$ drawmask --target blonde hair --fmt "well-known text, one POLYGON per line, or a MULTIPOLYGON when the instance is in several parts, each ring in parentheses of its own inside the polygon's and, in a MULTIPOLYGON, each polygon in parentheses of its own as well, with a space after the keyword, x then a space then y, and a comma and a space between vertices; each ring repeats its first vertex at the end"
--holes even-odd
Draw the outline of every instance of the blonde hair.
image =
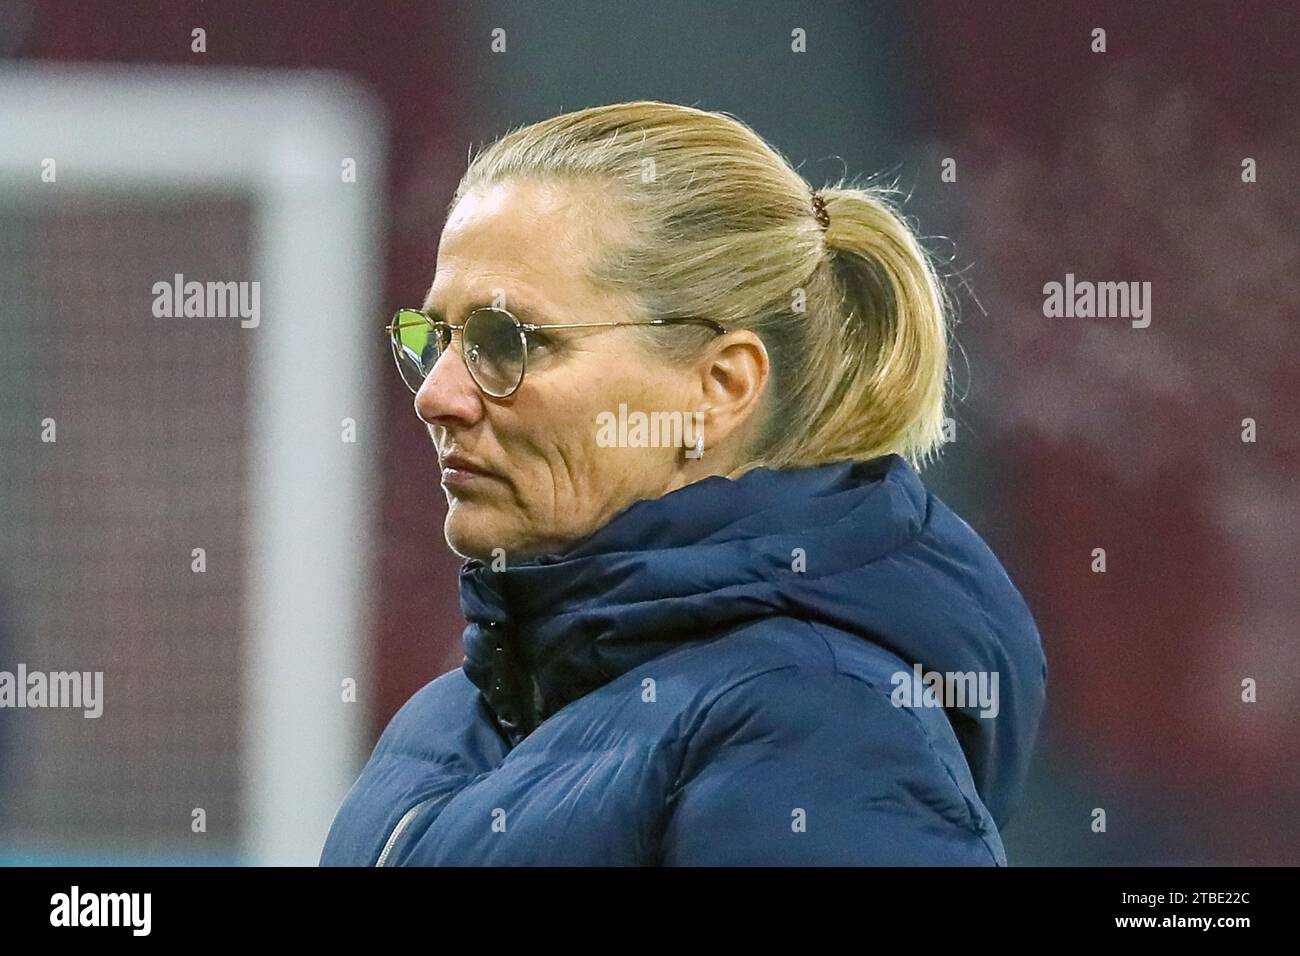
MULTIPOLYGON (((772 362, 763 425, 739 473, 754 467, 798 467, 898 453, 920 468, 942 443, 948 373, 947 300, 928 255, 894 206, 888 189, 839 183, 820 189, 830 221, 825 231, 814 213, 810 185, 750 127, 728 115, 657 101, 634 101, 567 113, 510 131, 472 159, 450 206, 467 194, 513 177, 566 180, 594 185, 602 216, 623 224, 592 267, 593 282, 622 293, 648 317, 707 317, 730 329, 750 329, 763 341, 772 362)), ((685 356, 702 347, 712 333, 682 325, 671 336, 649 329, 657 348, 685 356)))

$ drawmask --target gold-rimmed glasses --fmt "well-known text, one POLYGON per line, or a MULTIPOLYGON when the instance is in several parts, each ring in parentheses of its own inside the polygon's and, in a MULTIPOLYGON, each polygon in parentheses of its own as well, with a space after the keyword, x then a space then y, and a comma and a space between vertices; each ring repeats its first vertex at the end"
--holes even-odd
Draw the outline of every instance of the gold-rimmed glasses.
POLYGON ((522 322, 505 308, 483 307, 471 311, 462 324, 456 324, 433 318, 419 309, 399 309, 385 329, 391 340, 393 357, 403 381, 415 394, 439 358, 450 347, 454 331, 460 331, 462 340, 462 357, 472 379, 485 394, 494 398, 508 398, 521 386, 526 371, 532 336, 548 333, 553 330, 634 326, 704 325, 720 335, 727 331, 724 327, 709 319, 689 317, 630 321, 542 324, 522 322))

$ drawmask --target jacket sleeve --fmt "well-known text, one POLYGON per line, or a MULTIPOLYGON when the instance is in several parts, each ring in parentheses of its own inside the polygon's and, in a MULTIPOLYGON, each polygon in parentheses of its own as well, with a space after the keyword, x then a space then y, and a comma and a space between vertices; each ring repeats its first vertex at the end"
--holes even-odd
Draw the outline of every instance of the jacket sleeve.
POLYGON ((955 737, 936 740, 934 730, 949 727, 941 711, 931 711, 928 726, 914 711, 892 705, 888 691, 841 673, 812 673, 795 666, 760 673, 727 690, 710 705, 691 734, 680 777, 668 797, 660 860, 664 865, 751 866, 850 865, 1006 865, 1005 854, 993 820, 976 795, 955 737))

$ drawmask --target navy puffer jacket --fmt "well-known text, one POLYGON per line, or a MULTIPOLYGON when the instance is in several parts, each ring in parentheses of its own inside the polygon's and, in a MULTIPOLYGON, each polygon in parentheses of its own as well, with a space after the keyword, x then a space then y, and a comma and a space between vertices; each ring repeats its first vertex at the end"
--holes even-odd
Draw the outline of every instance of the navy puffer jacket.
POLYGON ((930 492, 910 463, 891 454, 871 461, 786 470, 755 469, 736 480, 714 477, 631 506, 575 548, 500 570, 471 560, 460 572, 466 660, 416 693, 393 718, 338 813, 321 856, 322 865, 1006 865, 999 827, 1008 820, 1025 776, 1044 700, 1046 666, 1036 626, 1017 589, 979 536, 930 492), (939 697, 937 685, 914 681, 915 664, 925 673, 997 676, 996 703, 939 697))

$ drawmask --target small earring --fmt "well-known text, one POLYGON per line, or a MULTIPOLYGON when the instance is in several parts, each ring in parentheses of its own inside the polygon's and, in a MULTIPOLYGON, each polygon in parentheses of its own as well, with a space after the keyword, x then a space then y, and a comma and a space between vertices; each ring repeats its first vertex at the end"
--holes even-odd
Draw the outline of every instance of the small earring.
POLYGON ((702 430, 697 432, 696 442, 693 449, 688 449, 684 451, 684 457, 688 459, 697 459, 702 458, 704 451, 704 438, 702 430))

